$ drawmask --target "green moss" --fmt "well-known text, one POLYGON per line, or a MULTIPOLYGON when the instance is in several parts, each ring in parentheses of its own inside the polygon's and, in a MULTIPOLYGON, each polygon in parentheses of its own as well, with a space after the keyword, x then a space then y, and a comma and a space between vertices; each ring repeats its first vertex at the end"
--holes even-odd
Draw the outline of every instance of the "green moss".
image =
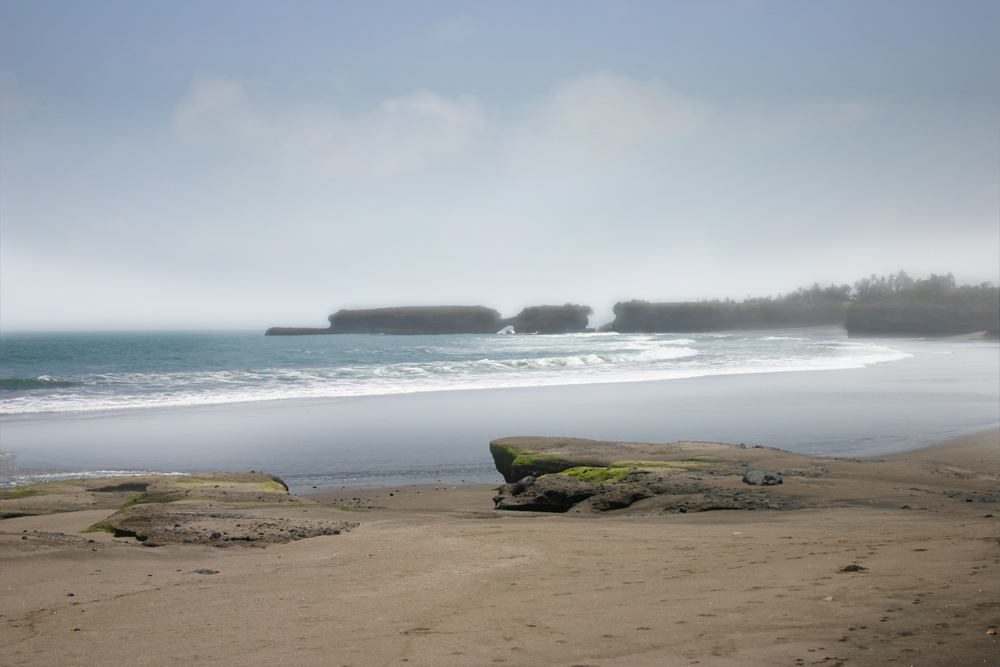
POLYGON ((520 451, 512 447, 491 443, 490 447, 497 469, 508 483, 516 482, 526 476, 533 476, 537 477, 547 474, 553 474, 585 464, 585 461, 567 459, 555 456, 526 451, 520 451))
POLYGON ((362 508, 357 507, 353 506, 343 505, 337 505, 336 508, 337 509, 345 511, 362 511, 362 508))
POLYGON ((39 488, 39 485, 29 485, 0 490, 0 500, 10 500, 31 497, 51 493, 50 490, 39 488))
POLYGON ((630 472, 624 468, 596 467, 577 467, 562 471, 556 474, 566 475, 582 481, 593 483, 605 482, 609 481, 614 482, 623 481, 630 472))
POLYGON ((265 482, 257 483, 257 487, 265 491, 287 493, 286 488, 281 484, 274 481, 265 482))
POLYGON ((627 460, 609 463, 608 468, 629 468, 633 467, 638 468, 665 467, 671 467, 671 462, 655 461, 627 460))
POLYGON ((497 469, 506 480, 510 479, 512 465, 519 453, 512 448, 502 445, 491 443, 489 447, 497 469))
POLYGON ((511 476, 507 478, 509 482, 515 482, 527 476, 539 477, 544 475, 557 473, 586 464, 586 461, 567 459, 555 456, 526 452, 518 455, 511 465, 511 476))
POLYGON ((106 521, 101 521, 81 531, 83 533, 106 532, 106 533, 115 534, 116 530, 109 525, 108 525, 106 521))
POLYGON ((177 491, 173 492, 146 492, 138 493, 128 499, 120 508, 121 509, 140 504, 163 503, 168 503, 183 499, 196 499, 199 497, 195 495, 184 494, 177 491))
POLYGON ((696 460, 690 459, 685 459, 676 461, 620 461, 609 464, 609 468, 624 468, 628 467, 637 468, 660 468, 688 470, 701 468, 710 461, 698 459, 696 460))
POLYGON ((125 503, 120 506, 120 509, 124 509, 131 506, 148 502, 145 498, 147 494, 143 493, 138 493, 128 499, 125 503))

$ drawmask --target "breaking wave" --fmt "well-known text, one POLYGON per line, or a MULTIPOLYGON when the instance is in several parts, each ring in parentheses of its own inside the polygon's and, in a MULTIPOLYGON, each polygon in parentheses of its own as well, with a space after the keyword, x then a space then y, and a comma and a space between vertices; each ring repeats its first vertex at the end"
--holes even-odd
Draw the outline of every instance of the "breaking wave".
MULTIPOLYGON (((1 380, 0 415, 12 415, 214 405, 242 402, 398 394, 420 392, 665 380, 714 375, 848 369, 901 360, 910 354, 884 345, 817 336, 813 338, 712 334, 695 334, 688 338, 658 334, 632 335, 606 334, 555 336, 327 336, 298 339, 223 338, 206 335, 204 340, 188 337, 181 352, 162 344, 112 349, 106 343, 88 365, 63 369, 49 368, 30 379, 16 378, 1 380), (220 349, 220 339, 229 346, 220 349)), ((88 360, 86 349, 75 352, 74 361, 88 360)))

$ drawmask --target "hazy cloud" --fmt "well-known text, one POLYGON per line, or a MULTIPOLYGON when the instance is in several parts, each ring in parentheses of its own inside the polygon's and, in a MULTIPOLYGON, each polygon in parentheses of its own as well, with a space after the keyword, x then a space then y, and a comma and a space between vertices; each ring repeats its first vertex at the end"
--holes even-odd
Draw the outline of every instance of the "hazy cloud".
POLYGON ((464 94, 451 100, 426 90, 387 100, 366 117, 345 117, 334 105, 314 102, 269 100, 262 95, 251 96, 243 84, 237 81, 204 78, 194 84, 186 98, 179 103, 173 117, 174 131, 188 144, 250 150, 292 171, 312 169, 333 175, 364 179, 390 177, 418 170, 438 159, 466 151, 478 143, 487 125, 482 105, 474 96, 464 94))
POLYGON ((337 308, 481 302, 511 315, 527 304, 581 302, 595 307, 600 325, 620 299, 677 300, 785 292, 815 281, 849 282, 873 272, 954 273, 961 282, 996 281, 1000 275, 997 52, 995 3, 919 3, 903 14, 876 3, 726 3, 725 9, 693 1, 664 3, 402 3, 392 12, 379 3, 262 4, 238 18, 191 3, 76 4, 54 15, 43 3, 26 3, 0 25, 3 149, 0 153, 0 326, 5 328, 226 327, 317 324, 337 308))
POLYGON ((669 140, 694 136, 704 125, 712 108, 707 103, 681 95, 657 81, 644 81, 604 72, 599 72, 566 82, 556 87, 550 95, 530 106, 524 122, 512 128, 507 142, 511 162, 516 165, 542 163, 578 164, 581 160, 588 163, 614 159, 636 148, 669 140))

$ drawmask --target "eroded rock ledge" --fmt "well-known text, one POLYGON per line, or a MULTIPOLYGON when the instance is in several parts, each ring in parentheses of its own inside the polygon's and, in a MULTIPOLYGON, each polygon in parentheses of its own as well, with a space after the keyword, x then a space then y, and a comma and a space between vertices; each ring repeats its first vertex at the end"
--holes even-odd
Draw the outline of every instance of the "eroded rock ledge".
POLYGON ((223 547, 237 545, 258 547, 324 535, 337 535, 359 525, 354 522, 278 517, 271 510, 292 505, 313 505, 314 501, 290 495, 287 486, 280 478, 264 473, 226 473, 218 472, 175 476, 156 475, 94 479, 75 479, 0 490, 3 507, 0 516, 9 517, 91 509, 119 509, 106 519, 90 527, 87 532, 107 531, 118 537, 134 537, 145 546, 158 546, 168 544, 196 544, 223 547))
POLYGON ((823 474, 822 460, 770 448, 697 442, 680 442, 667 445, 599 441, 571 438, 513 437, 492 441, 489 446, 497 468, 506 481, 493 499, 497 510, 573 513, 590 513, 633 508, 646 513, 680 513, 727 509, 792 509, 803 506, 798 500, 756 486, 743 478, 756 479, 754 473, 767 473, 770 486, 781 482, 778 470, 804 477, 814 477, 823 474))

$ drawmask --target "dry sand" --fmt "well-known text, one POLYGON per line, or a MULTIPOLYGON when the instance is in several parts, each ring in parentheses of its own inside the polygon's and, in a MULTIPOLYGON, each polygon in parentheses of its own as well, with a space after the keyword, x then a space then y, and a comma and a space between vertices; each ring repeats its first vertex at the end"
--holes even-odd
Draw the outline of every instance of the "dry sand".
POLYGON ((808 505, 807 509, 658 514, 637 507, 596 515, 556 515, 493 511, 492 486, 410 487, 313 495, 318 504, 260 507, 255 513, 285 519, 359 522, 352 531, 259 548, 172 544, 148 549, 133 539, 80 531, 112 513, 104 508, 0 521, 0 662, 4 665, 425 665, 999 665, 1000 635, 987 634, 1000 620, 1000 430, 917 451, 874 459, 813 459, 767 450, 768 464, 786 472, 785 484, 763 491, 808 505))

